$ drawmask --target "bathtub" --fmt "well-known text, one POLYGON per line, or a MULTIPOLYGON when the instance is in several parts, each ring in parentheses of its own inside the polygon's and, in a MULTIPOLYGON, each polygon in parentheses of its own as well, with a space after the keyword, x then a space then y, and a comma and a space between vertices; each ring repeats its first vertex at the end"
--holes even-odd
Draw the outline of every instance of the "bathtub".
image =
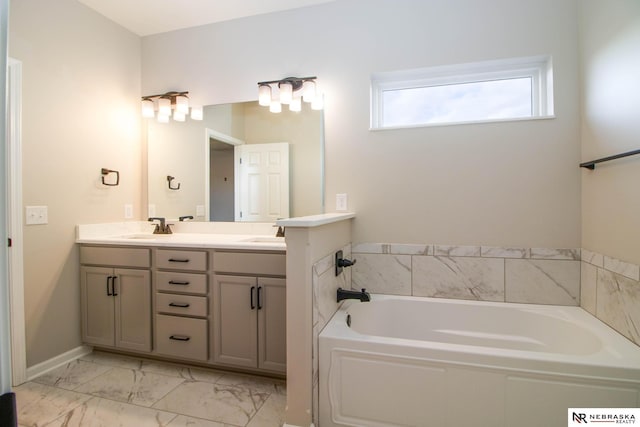
POLYGON ((319 335, 319 427, 346 426, 469 426, 494 427, 531 426, 539 427, 568 426, 568 408, 637 407, 640 403, 640 348, 579 307, 549 306, 377 295, 372 295, 372 302, 346 301, 319 335))

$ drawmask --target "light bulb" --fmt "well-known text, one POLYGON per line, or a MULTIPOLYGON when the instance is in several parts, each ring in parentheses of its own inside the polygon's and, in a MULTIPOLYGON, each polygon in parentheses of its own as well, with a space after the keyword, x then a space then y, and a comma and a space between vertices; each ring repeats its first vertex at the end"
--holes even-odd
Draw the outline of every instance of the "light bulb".
POLYGON ((317 93, 313 100, 311 104, 311 108, 314 110, 322 110, 324 107, 323 93, 317 93))
POLYGON ((184 115, 188 114, 189 110, 189 102, 187 97, 183 95, 177 95, 175 99, 176 105, 175 103, 175 108, 176 110, 184 115))
POLYGON ((171 102, 169 98, 159 98, 158 101, 158 114, 163 116, 167 116, 167 117, 171 115, 171 102))
POLYGON ((259 105, 264 106, 270 106, 272 93, 271 86, 267 84, 263 84, 259 85, 259 97, 258 99, 259 105))
POLYGON ((294 97, 289 105, 290 112, 291 111, 296 112, 300 112, 302 108, 302 99, 299 97, 294 97))
POLYGON ((308 103, 313 101, 316 95, 316 86, 314 81, 312 80, 305 80, 303 84, 303 89, 302 87, 303 95, 303 101, 308 103))
POLYGON ((282 106, 280 102, 278 101, 272 101, 270 104, 270 112, 275 113, 280 113, 282 110, 282 106))
POLYGON ((173 119, 174 121, 183 122, 185 121, 186 115, 176 109, 173 114, 173 119))
POLYGON ((141 111, 144 118, 153 118, 154 116, 154 104, 153 100, 149 99, 143 99, 142 102, 142 107, 141 111))
POLYGON ((291 100, 292 100, 293 88, 291 83, 286 81, 279 83, 280 95, 280 103, 283 104, 290 104, 291 100))
POLYGON ((192 106, 191 109, 191 119, 194 120, 203 120, 203 107, 201 106, 192 106))

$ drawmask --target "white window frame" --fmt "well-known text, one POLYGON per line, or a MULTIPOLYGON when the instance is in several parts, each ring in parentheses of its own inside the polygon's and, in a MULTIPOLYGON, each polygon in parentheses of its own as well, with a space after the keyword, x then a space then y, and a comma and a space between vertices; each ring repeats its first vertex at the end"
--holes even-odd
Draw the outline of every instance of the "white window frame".
POLYGON ((371 130, 421 127, 471 123, 510 121, 519 120, 528 120, 553 117, 553 91, 552 60, 550 56, 536 56, 532 57, 515 58, 433 67, 420 69, 375 73, 371 77, 371 130), (416 124, 401 126, 385 126, 383 120, 384 114, 383 91, 398 90, 489 81, 505 80, 514 78, 532 78, 532 116, 514 118, 477 120, 465 122, 449 122, 416 124))

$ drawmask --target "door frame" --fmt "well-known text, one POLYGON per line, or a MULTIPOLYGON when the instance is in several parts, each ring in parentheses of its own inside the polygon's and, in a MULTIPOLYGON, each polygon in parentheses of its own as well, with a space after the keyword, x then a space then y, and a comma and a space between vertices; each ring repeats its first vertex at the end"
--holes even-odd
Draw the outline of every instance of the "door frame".
MULTIPOLYGON (((205 128, 205 140, 204 149, 205 153, 204 157, 205 161, 205 215, 206 221, 211 221, 210 214, 211 216, 210 207, 210 172, 211 168, 210 157, 210 140, 214 139, 233 146, 244 145, 245 141, 230 136, 209 128, 205 128)), ((236 180, 234 191, 234 198, 238 191, 238 185, 236 180)), ((234 170, 236 169, 234 164, 234 170)))
POLYGON ((7 187, 8 195, 7 218, 7 228, 12 242, 9 251, 8 269, 9 277, 10 320, 11 344, 12 376, 13 387, 19 385, 27 381, 26 341, 24 292, 23 233, 22 200, 22 62, 9 57, 8 66, 7 133, 7 187))

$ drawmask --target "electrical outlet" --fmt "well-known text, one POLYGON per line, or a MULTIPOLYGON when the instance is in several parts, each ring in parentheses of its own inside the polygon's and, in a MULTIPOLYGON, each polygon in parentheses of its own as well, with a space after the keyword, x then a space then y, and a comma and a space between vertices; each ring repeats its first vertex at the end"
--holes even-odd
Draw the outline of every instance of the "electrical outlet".
POLYGON ((156 217, 156 205, 154 204, 149 204, 148 207, 148 217, 156 217))
POLYGON ((339 193, 341 194, 336 194, 336 211, 347 211, 347 194, 345 193, 339 193))
POLYGON ((133 217, 133 205, 131 204, 125 204, 124 207, 124 218, 127 219, 132 219, 133 217))
POLYGON ((25 220, 26 225, 48 224, 48 206, 26 206, 26 222, 25 220))
POLYGON ((205 216, 205 206, 203 205, 196 205, 196 215, 197 217, 201 217, 205 216))

